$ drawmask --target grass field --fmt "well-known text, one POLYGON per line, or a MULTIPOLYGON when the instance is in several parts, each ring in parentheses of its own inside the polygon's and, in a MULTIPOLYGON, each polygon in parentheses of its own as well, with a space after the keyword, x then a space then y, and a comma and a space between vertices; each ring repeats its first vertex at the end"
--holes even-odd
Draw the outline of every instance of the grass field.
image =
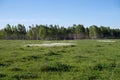
POLYGON ((34 41, 20 40, 0 40, 0 80, 120 80, 120 40, 113 40, 116 42, 101 42, 97 40, 88 40, 60 41, 42 41, 36 40, 38 41, 32 40, 34 41), (55 42, 71 42, 76 44, 78 45, 72 46, 66 46, 48 47, 41 47, 25 46, 28 44, 35 44, 48 43, 52 43, 55 42))

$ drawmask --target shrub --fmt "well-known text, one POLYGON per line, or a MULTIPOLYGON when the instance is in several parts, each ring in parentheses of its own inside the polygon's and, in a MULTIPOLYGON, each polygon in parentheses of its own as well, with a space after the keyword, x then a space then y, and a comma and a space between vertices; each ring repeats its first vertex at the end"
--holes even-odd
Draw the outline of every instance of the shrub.
POLYGON ((43 64, 40 68, 40 70, 43 72, 63 72, 70 71, 71 68, 72 67, 66 64, 62 64, 57 62, 53 62, 55 63, 43 64))
POLYGON ((16 71, 22 71, 22 69, 17 67, 15 67, 9 70, 16 71))
POLYGON ((38 78, 38 75, 36 74, 31 73, 27 73, 23 74, 17 74, 12 77, 18 80, 27 79, 31 79, 38 78))
POLYGON ((106 70, 110 70, 116 67, 116 63, 108 63, 104 64, 98 64, 96 65, 91 69, 101 71, 106 70))
POLYGON ((0 73, 0 78, 6 77, 6 74, 0 73))
POLYGON ((12 64, 8 62, 1 62, 0 65, 0 67, 6 67, 12 64))
POLYGON ((102 64, 98 64, 94 66, 93 69, 96 70, 102 71, 104 67, 103 66, 102 64))
POLYGON ((50 51, 44 55, 49 56, 58 55, 58 54, 52 51, 50 51))
POLYGON ((24 57, 21 59, 27 61, 33 60, 37 60, 41 58, 39 55, 32 55, 24 57))

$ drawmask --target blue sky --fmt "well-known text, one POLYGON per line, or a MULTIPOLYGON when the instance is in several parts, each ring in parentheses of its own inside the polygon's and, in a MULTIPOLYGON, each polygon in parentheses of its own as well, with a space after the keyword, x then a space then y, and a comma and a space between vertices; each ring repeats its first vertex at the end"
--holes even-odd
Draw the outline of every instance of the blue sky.
POLYGON ((56 24, 66 26, 66 27, 71 25, 74 24, 82 24, 86 27, 93 25, 101 26, 101 25, 105 26, 109 26, 112 28, 119 28, 120 26, 120 0, 0 0, 0 28, 6 27, 4 26, 7 24, 16 25, 20 23, 26 25, 26 26, 34 24, 56 24))

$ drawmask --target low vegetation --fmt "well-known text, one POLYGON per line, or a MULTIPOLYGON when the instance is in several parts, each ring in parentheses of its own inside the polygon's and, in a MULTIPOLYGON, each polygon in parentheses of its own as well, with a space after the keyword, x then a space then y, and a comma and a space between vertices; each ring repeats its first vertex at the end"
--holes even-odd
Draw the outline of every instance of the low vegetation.
POLYGON ((59 41, 52 41, 32 40, 0 40, 0 80, 120 80, 120 75, 119 77, 120 71, 120 40, 116 40, 105 40, 104 41, 100 40, 76 40, 72 41, 67 40, 59 41), (46 42, 47 43, 67 43, 71 42, 77 44, 74 46, 53 46, 49 47, 35 46, 26 46, 24 45, 31 44, 42 44, 46 42), (113 41, 115 42, 110 42, 113 41))

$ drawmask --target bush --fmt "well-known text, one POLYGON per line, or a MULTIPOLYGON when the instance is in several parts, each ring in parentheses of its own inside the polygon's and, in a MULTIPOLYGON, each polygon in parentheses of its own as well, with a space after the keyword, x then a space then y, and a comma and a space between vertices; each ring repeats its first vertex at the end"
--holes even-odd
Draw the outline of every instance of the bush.
POLYGON ((37 60, 41 58, 39 55, 32 55, 24 57, 21 59, 27 61, 33 60, 37 60))
POLYGON ((70 71, 71 68, 72 67, 66 64, 62 64, 57 62, 53 62, 55 63, 43 64, 40 68, 40 70, 43 72, 63 72, 70 71))
POLYGON ((36 74, 31 73, 27 73, 23 74, 17 74, 12 77, 18 80, 27 79, 31 79, 38 78, 38 75, 36 74))
POLYGON ((49 56, 58 55, 58 54, 52 51, 50 51, 44 55, 49 56))
POLYGON ((22 69, 17 67, 15 67, 9 70, 13 71, 22 71, 22 69))
POLYGON ((110 70, 116 67, 116 63, 108 63, 104 64, 97 64, 91 69, 101 71, 106 70, 110 70))
POLYGON ((0 73, 0 78, 6 77, 6 74, 0 73))
POLYGON ((94 70, 102 71, 104 67, 102 64, 98 64, 94 66, 93 69, 94 70))
POLYGON ((0 65, 0 67, 6 67, 10 65, 12 63, 6 62, 1 62, 0 65))

